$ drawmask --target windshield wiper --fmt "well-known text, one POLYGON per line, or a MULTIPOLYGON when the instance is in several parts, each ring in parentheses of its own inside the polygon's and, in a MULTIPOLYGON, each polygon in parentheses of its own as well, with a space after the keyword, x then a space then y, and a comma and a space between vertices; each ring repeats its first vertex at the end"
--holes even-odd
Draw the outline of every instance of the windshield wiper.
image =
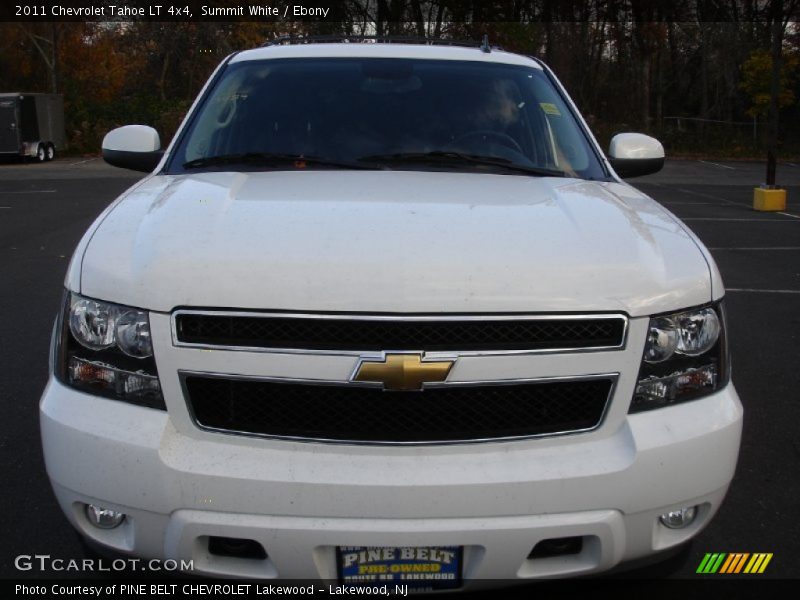
POLYGON ((379 167, 320 157, 278 153, 260 153, 250 152, 242 153, 218 155, 194 159, 183 164, 184 169, 190 169, 222 165, 245 164, 254 164, 268 166, 302 163, 302 167, 298 164, 296 168, 303 168, 307 165, 339 167, 349 169, 375 169, 379 167))
POLYGON ((446 151, 433 151, 420 153, 401 153, 363 156, 358 159, 359 162, 370 163, 424 163, 433 165, 467 163, 471 164, 497 167, 522 172, 533 175, 542 176, 565 177, 566 173, 560 170, 541 167, 523 165, 501 157, 491 156, 485 156, 446 151))

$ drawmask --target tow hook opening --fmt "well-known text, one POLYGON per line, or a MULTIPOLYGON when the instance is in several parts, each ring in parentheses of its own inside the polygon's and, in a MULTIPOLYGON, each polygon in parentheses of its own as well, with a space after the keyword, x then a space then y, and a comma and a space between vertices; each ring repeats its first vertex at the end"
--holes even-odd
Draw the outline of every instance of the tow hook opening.
POLYGON ((546 539, 539 542, 532 549, 528 556, 528 560, 547 558, 558 556, 580 554, 583 548, 583 537, 577 536, 567 537, 546 539))
POLYGON ((208 552, 212 555, 246 559, 263 560, 267 560, 267 554, 263 546, 259 543, 251 539, 210 536, 208 539, 208 552))

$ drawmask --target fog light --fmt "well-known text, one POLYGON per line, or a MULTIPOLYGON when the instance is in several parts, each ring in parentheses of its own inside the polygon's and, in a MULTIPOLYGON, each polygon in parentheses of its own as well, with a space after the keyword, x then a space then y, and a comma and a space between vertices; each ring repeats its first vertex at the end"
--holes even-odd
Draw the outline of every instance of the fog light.
POLYGON ((121 524, 125 518, 126 514, 113 510, 89 504, 85 506, 85 513, 87 518, 92 525, 101 529, 111 529, 115 528, 121 524))
POLYGON ((697 514, 697 509, 696 505, 691 507, 685 507, 660 515, 660 522, 669 529, 679 529, 687 527, 694 521, 697 514))

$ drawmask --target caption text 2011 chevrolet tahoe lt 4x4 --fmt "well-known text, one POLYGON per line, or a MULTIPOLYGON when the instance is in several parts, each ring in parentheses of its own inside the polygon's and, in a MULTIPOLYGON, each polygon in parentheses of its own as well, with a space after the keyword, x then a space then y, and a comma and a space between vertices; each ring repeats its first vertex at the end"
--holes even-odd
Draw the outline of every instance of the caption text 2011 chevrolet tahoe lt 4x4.
POLYGON ((135 124, 112 131, 104 139, 104 156, 113 164, 152 172, 105 209, 80 242, 66 276, 64 304, 54 332, 51 377, 41 401, 41 428, 48 474, 63 511, 85 539, 108 550, 143 557, 192 559, 196 574, 467 588, 496 581, 591 574, 683 545, 706 525, 720 506, 733 475, 740 443, 742 408, 730 379, 722 282, 709 252, 678 218, 619 178, 659 170, 664 150, 656 140, 636 133, 615 136, 607 159, 556 77, 538 60, 486 47, 375 43, 274 44, 229 56, 213 73, 166 152, 151 128, 135 124))

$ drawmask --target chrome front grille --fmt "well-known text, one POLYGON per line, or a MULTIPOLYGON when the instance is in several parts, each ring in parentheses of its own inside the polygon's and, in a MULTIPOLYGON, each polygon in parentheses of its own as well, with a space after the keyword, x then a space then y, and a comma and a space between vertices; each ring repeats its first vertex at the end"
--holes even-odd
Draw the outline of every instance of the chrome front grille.
POLYGON ((627 322, 625 315, 613 314, 581 315, 490 315, 470 316, 448 315, 395 316, 389 315, 312 315, 284 313, 235 313, 208 311, 179 310, 173 316, 173 334, 176 345, 236 349, 260 349, 343 352, 410 351, 430 352, 489 353, 592 350, 621 348, 624 344, 627 322))
POLYGON ((537 364, 552 364, 558 354, 573 365, 583 362, 578 353, 601 353, 605 366, 619 363, 609 355, 625 355, 628 320, 624 314, 541 315, 368 315, 265 313, 238 311, 179 309, 171 315, 173 346, 180 353, 206 347, 219 352, 190 354, 202 362, 227 365, 224 369, 178 369, 184 396, 195 426, 208 431, 292 440, 369 444, 439 444, 521 439, 589 431, 601 426, 619 377, 617 370, 573 371, 575 375, 559 376, 546 372, 526 377, 524 371, 537 370, 537 364), (419 385, 407 386, 383 379, 383 374, 402 365, 403 377, 426 362, 451 362, 453 367, 444 377, 425 379, 430 374, 423 367, 419 385), (377 365, 377 377, 360 378, 359 365, 377 365), (508 363, 523 366, 518 376, 500 368, 495 379, 491 371, 508 363), (389 361, 389 357, 416 355, 420 358, 408 361, 389 361), (468 375, 473 368, 479 368, 480 378, 468 375), (551 357, 524 356, 550 352, 551 357), (480 364, 493 365, 488 373, 480 364))

